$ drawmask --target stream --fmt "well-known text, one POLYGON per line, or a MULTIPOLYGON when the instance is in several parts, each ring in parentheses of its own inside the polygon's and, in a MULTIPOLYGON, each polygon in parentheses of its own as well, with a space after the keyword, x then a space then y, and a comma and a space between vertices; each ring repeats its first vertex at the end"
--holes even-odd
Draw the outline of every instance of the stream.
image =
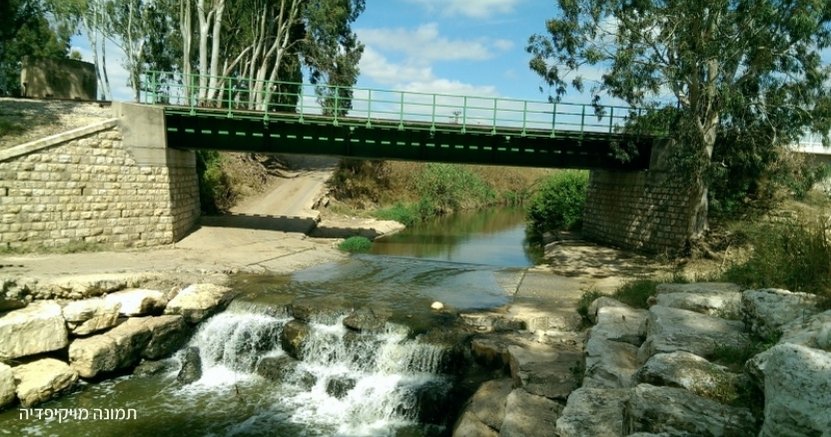
POLYGON ((322 264, 285 276, 240 274, 233 278, 233 287, 241 292, 226 310, 201 323, 186 348, 197 347, 203 373, 197 381, 183 386, 176 379, 186 349, 159 364, 158 372, 141 376, 129 374, 99 382, 80 384, 72 393, 37 407, 44 409, 135 409, 135 419, 126 420, 21 420, 17 408, 0 413, 0 435, 67 436, 333 436, 421 436, 450 435, 454 418, 482 375, 469 363, 462 365, 459 345, 465 334, 455 313, 500 307, 510 302, 525 269, 537 260, 524 243, 524 227, 522 211, 496 210, 449 218, 416 227, 375 242, 370 254, 352 256, 344 262, 322 264), (280 338, 285 327, 293 320, 286 306, 302 301, 312 302, 315 311, 305 324, 309 331, 296 360, 283 348, 280 338), (385 322, 379 330, 358 332, 344 326, 343 319, 354 309, 368 309, 385 322), (449 311, 431 311, 433 301, 441 301, 449 311))

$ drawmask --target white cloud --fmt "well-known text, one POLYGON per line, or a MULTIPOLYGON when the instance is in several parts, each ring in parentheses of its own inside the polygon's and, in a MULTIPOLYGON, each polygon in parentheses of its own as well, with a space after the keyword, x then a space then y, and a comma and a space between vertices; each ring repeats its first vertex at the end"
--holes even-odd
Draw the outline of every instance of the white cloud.
POLYGON ((494 57, 496 51, 505 51, 513 47, 512 42, 505 40, 496 40, 492 41, 485 38, 481 38, 474 40, 451 40, 441 36, 437 23, 428 23, 413 29, 397 28, 385 28, 359 29, 357 32, 361 41, 367 45, 383 51, 393 51, 424 62, 464 60, 486 60, 494 57))
POLYGON ((421 5, 431 12, 437 12, 447 16, 460 16, 477 19, 482 19, 513 12, 514 8, 523 0, 409 0, 412 2, 421 5))

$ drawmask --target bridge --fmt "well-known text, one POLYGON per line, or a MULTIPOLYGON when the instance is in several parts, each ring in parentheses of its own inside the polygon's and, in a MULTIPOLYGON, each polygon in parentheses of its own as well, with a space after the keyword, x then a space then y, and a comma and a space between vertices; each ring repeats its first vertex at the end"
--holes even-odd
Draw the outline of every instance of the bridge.
POLYGON ((648 169, 653 137, 626 130, 626 123, 640 112, 626 107, 544 102, 502 98, 395 91, 352 87, 348 88, 276 81, 252 81, 229 77, 205 77, 206 86, 197 84, 198 77, 175 79, 171 73, 152 72, 145 77, 146 91, 141 94, 141 102, 164 107, 167 145, 182 149, 211 149, 232 151, 325 155, 353 158, 540 167, 635 170, 648 169))

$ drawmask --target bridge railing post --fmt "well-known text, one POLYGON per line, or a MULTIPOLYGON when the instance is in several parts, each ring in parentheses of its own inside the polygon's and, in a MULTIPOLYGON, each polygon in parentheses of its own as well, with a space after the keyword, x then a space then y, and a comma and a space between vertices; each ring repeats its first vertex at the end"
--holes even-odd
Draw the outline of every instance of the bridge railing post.
POLYGON ((614 116, 614 108, 613 105, 610 109, 609 131, 608 132, 609 136, 611 136, 613 130, 614 116))
POLYGON ((303 95, 304 85, 301 83, 299 86, 298 100, 299 106, 299 122, 302 123, 304 122, 304 99, 303 95))
POLYGON ((557 113, 557 103, 555 102, 553 103, 552 114, 552 124, 550 137, 555 139, 556 135, 556 131, 557 113))
POLYGON ((430 131, 435 133, 436 125, 436 102, 437 98, 436 94, 432 94, 432 102, 431 127, 430 131))
POLYGON ((370 129, 372 125, 371 121, 372 103, 372 89, 368 89, 367 106, 367 116, 366 127, 370 129))
POLYGON ((334 95, 335 93, 334 102, 334 110, 333 108, 334 114, 333 125, 338 126, 339 104, 339 86, 336 85, 334 88, 334 95))
POLYGON ((463 95, 462 121, 462 126, 461 133, 466 133, 467 113, 467 105, 468 97, 463 95))
POLYGON ((498 102, 497 98, 493 98, 493 118, 492 129, 491 134, 494 135, 497 133, 497 114, 498 102))
POLYGON ((196 77, 195 74, 191 73, 189 78, 187 79, 190 84, 189 90, 189 94, 190 112, 191 115, 195 115, 196 111, 195 111, 197 95, 196 91, 195 82, 196 77))
POLYGON ((528 105, 528 101, 526 100, 527 101, 523 101, 523 120, 521 136, 526 136, 527 132, 527 117, 528 105))
POLYGON ((228 108, 227 116, 232 119, 233 115, 233 110, 232 106, 233 94, 233 85, 230 76, 222 80, 225 83, 224 90, 227 94, 227 98, 228 108))
POLYGON ((403 92, 399 92, 400 96, 399 120, 399 124, 398 129, 403 131, 404 127, 403 123, 404 117, 404 92, 402 91, 403 92))
POLYGON ((585 121, 586 105, 582 105, 581 118, 580 133, 580 137, 581 141, 584 137, 585 127, 585 121))

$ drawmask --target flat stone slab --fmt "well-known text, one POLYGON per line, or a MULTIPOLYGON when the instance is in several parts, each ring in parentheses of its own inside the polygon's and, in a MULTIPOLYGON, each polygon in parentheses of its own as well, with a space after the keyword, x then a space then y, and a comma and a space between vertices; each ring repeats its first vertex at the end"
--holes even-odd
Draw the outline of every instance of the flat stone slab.
POLYGON ((643 342, 641 335, 641 327, 648 315, 648 311, 621 306, 603 306, 597 310, 595 315, 596 325, 592 327, 589 333, 589 338, 595 338, 628 343, 639 347, 643 342))
POLYGON ((161 313, 167 305, 168 301, 163 292, 157 290, 143 289, 130 289, 109 294, 104 297, 105 302, 112 304, 117 304, 121 307, 119 311, 122 316, 131 317, 142 316, 161 313))
POLYGON ((637 371, 636 380, 640 383, 645 383, 658 386, 666 386, 682 388, 700 396, 722 402, 731 402, 737 398, 742 385, 746 385, 749 381, 737 374, 731 373, 727 368, 710 362, 696 355, 687 352, 680 351, 671 353, 654 355, 637 371))
POLYGON ((561 437, 616 437, 627 435, 627 425, 624 414, 630 395, 630 390, 620 389, 616 390, 589 388, 581 388, 572 392, 565 407, 556 423, 556 433, 561 437))
POLYGON ((141 319, 141 323, 151 332, 151 337, 141 353, 142 358, 150 360, 156 360, 167 357, 171 355, 183 347, 189 338, 192 330, 190 326, 186 323, 183 317, 179 315, 164 315, 155 317, 146 317, 141 319))
POLYGON ((75 340, 69 346, 69 358, 71 366, 84 378, 92 378, 102 372, 109 372, 136 364, 139 360, 143 351, 153 336, 150 327, 140 318, 132 318, 113 329, 102 334, 75 340))
POLYGON ((62 349, 68 345, 68 333, 59 303, 48 301, 36 301, 24 308, 0 314, 0 359, 8 360, 62 349))
POLYGON ((766 339, 774 339, 781 334, 783 326, 799 318, 805 319, 819 312, 816 306, 817 297, 806 293, 793 293, 787 290, 775 289, 762 289, 760 290, 747 290, 742 294, 743 316, 744 321, 752 333, 766 339))
POLYGON ((29 407, 46 401, 71 388, 78 379, 78 373, 64 362, 51 358, 46 358, 18 366, 12 369, 17 386, 16 391, 17 396, 24 407, 29 407))
POLYGON ((573 390, 579 387, 578 375, 584 363, 582 348, 564 345, 557 347, 542 344, 538 344, 530 347, 509 346, 508 351, 510 358, 510 371, 516 388, 523 388, 529 393, 557 400, 565 400, 573 390))
POLYGON ((104 299, 96 297, 78 301, 65 302, 62 311, 63 316, 66 321, 69 331, 74 335, 79 336, 83 336, 111 328, 117 324, 120 313, 121 303, 114 301, 108 301, 104 299))
POLYGON ((822 313, 811 316, 805 319, 801 317, 786 324, 781 327, 783 334, 779 343, 790 343, 831 352, 831 311, 827 311, 822 313))
POLYGON ((235 295, 234 291, 228 287, 212 284, 193 284, 182 290, 168 303, 164 314, 177 314, 182 315, 187 323, 196 324, 225 307, 235 295))
POLYGON ((737 291, 702 291, 700 292, 682 292, 664 293, 656 295, 656 304, 663 306, 684 309, 700 313, 738 321, 741 317, 741 293, 737 291))
POLYGON ((9 404, 16 399, 14 374, 11 367, 0 362, 0 409, 9 404))
POLYGON ((590 337, 585 346, 586 353, 585 372, 583 382, 583 387, 590 388, 603 388, 610 389, 634 387, 634 376, 640 366, 637 358, 638 348, 631 344, 613 341, 597 337, 590 337))
POLYGON ((511 379, 503 378, 504 379, 493 380, 483 383, 470 399, 465 410, 466 413, 472 414, 481 422, 491 428, 497 430, 501 428, 506 411, 507 398, 513 389, 511 379))
POLYGON ((743 332, 744 326, 741 322, 731 321, 686 310, 655 305, 650 308, 646 326, 647 339, 639 350, 639 358, 643 363, 650 357, 658 353, 669 353, 679 351, 686 351, 705 358, 711 357, 716 351, 721 349, 742 350, 747 348, 750 342, 748 335, 743 332))
POLYGON ((515 389, 508 395, 505 407, 505 415, 499 432, 500 437, 549 437, 556 426, 556 422, 565 407, 559 403, 546 398, 528 393, 522 389, 515 389))
POLYGON ((130 287, 135 287, 144 282, 157 278, 160 275, 149 273, 96 273, 94 274, 82 274, 58 276, 47 280, 40 281, 32 291, 35 299, 65 299, 76 300, 99 296, 121 290, 130 287))
POLYGON ((528 331, 537 332, 550 330, 573 331, 578 330, 582 322, 582 318, 576 311, 579 300, 582 294, 582 284, 577 280, 547 273, 529 271, 522 280, 507 313, 509 318, 525 323, 528 331))

